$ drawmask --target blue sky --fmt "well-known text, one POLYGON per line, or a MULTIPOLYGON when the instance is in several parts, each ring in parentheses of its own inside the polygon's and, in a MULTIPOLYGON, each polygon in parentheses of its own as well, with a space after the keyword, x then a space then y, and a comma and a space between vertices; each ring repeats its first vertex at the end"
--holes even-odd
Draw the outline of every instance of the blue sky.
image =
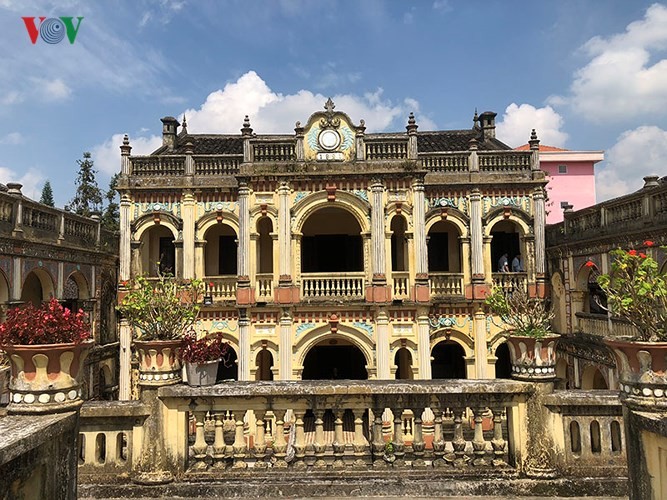
POLYGON ((92 151, 101 187, 106 187, 110 175, 118 169, 121 134, 129 133, 135 154, 146 153, 160 143, 161 117, 186 113, 190 132, 238 132, 246 113, 257 133, 292 132, 296 120, 304 121, 330 97, 356 121, 364 119, 369 131, 403 130, 410 110, 415 112, 421 129, 470 128, 474 109, 498 112, 498 137, 513 146, 526 142, 533 127, 544 143, 576 150, 606 150, 606 161, 598 166, 598 200, 640 188, 642 175, 667 173, 667 4, 640 1, 560 0, 547 1, 475 0, 382 1, 378 0, 238 0, 208 2, 191 0, 71 1, 0 0, 0 182, 23 181, 25 194, 38 198, 46 178, 52 182, 58 207, 66 204, 73 195, 77 163, 83 151, 92 151), (74 44, 31 43, 21 16, 84 16, 74 44))

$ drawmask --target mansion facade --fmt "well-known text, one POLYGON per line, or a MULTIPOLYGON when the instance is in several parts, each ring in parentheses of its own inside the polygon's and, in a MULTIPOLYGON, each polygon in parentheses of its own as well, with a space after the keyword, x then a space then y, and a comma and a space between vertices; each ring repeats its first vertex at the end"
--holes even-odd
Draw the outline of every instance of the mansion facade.
MULTIPOLYGON (((534 130, 527 151, 516 151, 495 138, 495 112, 476 113, 471 129, 421 132, 411 113, 404 133, 366 133, 363 119, 357 124, 329 100, 322 111, 317 111, 287 135, 255 134, 247 117, 237 135, 192 134, 172 116, 163 118, 163 145, 148 156, 133 156, 127 135, 121 147, 120 210, 120 284, 136 275, 156 276, 161 272, 205 281, 205 298, 197 327, 200 331, 221 332, 233 348, 237 362, 218 377, 242 380, 494 378, 510 376, 503 321, 491 315, 483 301, 493 284, 510 289, 522 287, 532 295, 545 296, 545 175, 540 169, 538 140, 534 130), (522 264, 512 272, 499 272, 498 263, 506 253, 510 263, 518 255, 522 264)), ((131 336, 129 326, 121 320, 121 399, 130 399, 131 336)))

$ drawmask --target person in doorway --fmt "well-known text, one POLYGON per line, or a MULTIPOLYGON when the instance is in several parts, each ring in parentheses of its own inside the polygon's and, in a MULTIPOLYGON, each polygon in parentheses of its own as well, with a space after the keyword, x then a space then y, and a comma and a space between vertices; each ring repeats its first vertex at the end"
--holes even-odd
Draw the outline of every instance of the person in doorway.
POLYGON ((498 272, 508 272, 510 271, 508 263, 508 254, 504 253, 500 258, 498 262, 498 272))
POLYGON ((524 271, 522 262, 521 258, 521 254, 517 254, 512 261, 511 267, 511 271, 514 272, 522 272, 524 271))

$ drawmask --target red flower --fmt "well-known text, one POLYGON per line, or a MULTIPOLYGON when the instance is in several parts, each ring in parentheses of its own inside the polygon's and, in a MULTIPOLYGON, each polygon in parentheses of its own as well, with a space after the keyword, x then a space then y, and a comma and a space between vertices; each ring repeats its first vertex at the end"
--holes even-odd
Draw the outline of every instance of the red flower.
POLYGON ((209 285, 210 288, 214 288, 214 283, 212 282, 210 282, 209 285))
POLYGON ((639 256, 643 259, 647 258, 647 255, 643 253, 639 253, 639 256))
POLYGON ((644 243, 644 245, 648 247, 652 247, 654 244, 654 242, 650 240, 646 240, 644 243))
POLYGON ((590 260, 585 263, 585 266, 589 268, 595 267, 595 264, 590 260))
POLYGON ((637 255, 637 251, 633 249, 628 251, 628 254, 632 256, 636 256, 637 255))

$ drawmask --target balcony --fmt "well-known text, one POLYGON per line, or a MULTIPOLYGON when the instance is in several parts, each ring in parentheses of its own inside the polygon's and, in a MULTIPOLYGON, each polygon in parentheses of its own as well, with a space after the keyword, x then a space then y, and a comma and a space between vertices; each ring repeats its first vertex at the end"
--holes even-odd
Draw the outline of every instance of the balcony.
POLYGON ((457 273, 431 272, 433 273, 429 273, 429 283, 431 296, 440 297, 464 296, 463 273, 457 273))
POLYGON ((215 301, 236 301, 237 276, 208 276, 205 278, 206 288, 205 293, 215 301))
POLYGON ((634 326, 622 319, 618 318, 609 318, 605 315, 577 312, 575 315, 577 319, 577 331, 595 336, 616 338, 623 337, 637 337, 638 334, 634 326))
POLYGON ((255 295, 256 301, 261 302, 273 302, 273 296, 274 292, 273 287, 273 274, 271 273, 256 274, 255 295))
POLYGON ((409 272, 392 272, 392 298, 395 300, 406 300, 410 298, 410 291, 409 272))
POLYGON ((527 278, 527 274, 524 272, 510 272, 506 273, 493 273, 492 276, 494 286, 500 289, 505 293, 510 293, 516 290, 521 290, 525 293, 528 293, 527 278))
POLYGON ((302 273, 301 277, 302 291, 301 295, 303 300, 329 300, 333 299, 354 300, 363 300, 365 296, 365 288, 364 284, 365 276, 364 272, 349 272, 347 273, 302 273))

